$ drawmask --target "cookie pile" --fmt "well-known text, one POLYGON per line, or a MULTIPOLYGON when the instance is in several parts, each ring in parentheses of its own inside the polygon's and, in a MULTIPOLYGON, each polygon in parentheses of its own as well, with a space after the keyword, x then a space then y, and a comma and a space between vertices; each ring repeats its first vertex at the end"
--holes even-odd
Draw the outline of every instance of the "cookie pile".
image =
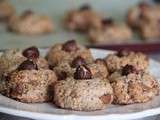
POLYGON ((46 58, 42 57, 39 51, 36 47, 30 47, 26 49, 22 50, 14 49, 6 50, 0 57, 0 93, 10 98, 23 102, 27 103, 46 102, 50 102, 54 103, 58 107, 68 109, 84 111, 90 111, 104 109, 110 104, 121 104, 125 105, 129 104, 146 102, 152 99, 159 94, 159 84, 155 79, 148 71, 149 61, 146 55, 142 53, 138 53, 127 51, 122 51, 108 55, 102 59, 94 59, 91 53, 90 49, 78 44, 75 40, 71 40, 64 43, 56 44, 50 48, 46 55, 46 58))

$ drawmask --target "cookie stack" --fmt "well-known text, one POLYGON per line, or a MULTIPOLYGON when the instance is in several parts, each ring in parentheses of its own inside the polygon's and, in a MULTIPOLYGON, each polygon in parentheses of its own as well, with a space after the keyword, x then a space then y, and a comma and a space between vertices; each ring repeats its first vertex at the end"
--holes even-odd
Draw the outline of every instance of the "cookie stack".
POLYGON ((0 60, 0 74, 1 78, 0 83, 0 92, 4 95, 16 100, 27 103, 44 102, 53 102, 56 106, 64 109, 68 109, 84 111, 89 111, 105 109, 109 104, 124 104, 122 105, 137 103, 141 103, 146 102, 150 100, 159 94, 159 85, 155 78, 149 74, 148 70, 149 62, 147 56, 142 53, 138 53, 127 51, 121 51, 116 53, 110 54, 103 58, 94 59, 89 49, 77 43, 73 40, 52 46, 47 53, 45 58, 41 56, 39 50, 35 47, 31 47, 24 50, 7 50, 1 55, 0 60))

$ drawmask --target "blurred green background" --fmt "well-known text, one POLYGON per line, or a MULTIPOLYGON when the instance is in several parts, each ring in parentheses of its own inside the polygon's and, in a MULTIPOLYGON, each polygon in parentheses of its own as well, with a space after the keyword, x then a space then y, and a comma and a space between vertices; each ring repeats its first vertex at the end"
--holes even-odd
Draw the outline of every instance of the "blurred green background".
POLYGON ((118 21, 123 21, 125 17, 127 11, 129 7, 131 7, 137 4, 140 0, 10 0, 11 2, 15 7, 17 12, 16 14, 19 14, 25 10, 29 9, 35 11, 36 13, 49 15, 48 16, 54 21, 55 30, 56 31, 50 34, 46 35, 29 36, 21 35, 20 35, 13 33, 6 32, 6 28, 4 24, 0 25, 0 49, 11 48, 22 48, 27 47, 33 45, 35 45, 39 47, 46 47, 51 45, 57 42, 61 42, 72 39, 76 39, 79 42, 85 44, 89 44, 86 39, 84 35, 75 33, 69 32, 63 29, 63 26, 61 25, 62 19, 65 13, 66 12, 70 9, 78 8, 80 6, 87 3, 87 4, 91 5, 93 9, 103 16, 107 16, 112 17, 118 21))

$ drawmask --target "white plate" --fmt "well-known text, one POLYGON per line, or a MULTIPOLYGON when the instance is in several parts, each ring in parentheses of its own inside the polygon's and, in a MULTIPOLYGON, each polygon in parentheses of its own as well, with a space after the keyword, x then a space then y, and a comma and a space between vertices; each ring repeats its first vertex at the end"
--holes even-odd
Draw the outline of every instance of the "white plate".
MULTIPOLYGON (((123 120, 141 118, 153 115, 159 114, 160 112, 160 96, 156 97, 151 101, 147 103, 141 104, 135 104, 123 106, 113 105, 108 106, 108 108, 104 110, 91 112, 83 112, 77 111, 67 110, 56 108, 53 104, 49 103, 37 104, 29 104, 21 103, 16 101, 0 95, 0 112, 18 116, 30 118, 40 120, 123 120)), ((160 77, 160 64, 154 60, 150 60, 150 65, 149 69, 152 75, 153 74, 158 80, 160 77)), ((95 49, 91 49, 92 53, 93 54, 95 58, 100 58, 105 56, 112 51, 107 51, 95 49)), ((45 54, 47 50, 41 50, 41 54, 45 54)))

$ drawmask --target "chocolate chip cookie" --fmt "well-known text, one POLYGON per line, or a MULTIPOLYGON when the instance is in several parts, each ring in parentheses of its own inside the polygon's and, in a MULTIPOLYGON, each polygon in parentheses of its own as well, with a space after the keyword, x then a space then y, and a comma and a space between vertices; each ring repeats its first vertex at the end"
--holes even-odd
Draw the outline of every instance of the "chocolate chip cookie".
POLYGON ((107 79, 103 80, 101 80, 98 78, 93 78, 92 74, 89 68, 85 66, 78 66, 74 74, 74 77, 68 77, 67 80, 62 80, 57 82, 54 87, 54 101, 52 102, 56 103, 54 104, 61 108, 68 109, 84 111, 90 111, 103 109, 107 107, 107 105, 111 103, 113 99, 112 90, 112 88, 110 84, 107 79))
POLYGON ((67 14, 66 14, 64 19, 64 23, 67 29, 72 30, 70 31, 75 31, 86 32, 91 28, 98 28, 100 25, 101 18, 98 14, 97 16, 97 13, 92 10, 90 6, 86 5, 81 6, 79 9, 70 10, 67 14))
POLYGON ((56 82, 57 78, 54 72, 50 70, 44 69, 38 69, 38 65, 32 61, 30 60, 26 60, 20 64, 16 71, 13 72, 8 75, 8 79, 6 81, 6 90, 5 95, 16 100, 27 103, 44 102, 50 101, 52 98, 51 94, 49 93, 52 93, 52 89, 51 89, 54 83, 56 82))
POLYGON ((108 43, 116 43, 129 42, 129 41, 132 37, 132 32, 128 26, 124 24, 120 25, 114 23, 112 19, 110 19, 106 18, 108 19, 103 19, 101 22, 101 27, 97 28, 98 29, 93 28, 89 30, 89 34, 88 36, 91 43, 99 44, 108 43))
POLYGON ((147 56, 142 53, 138 52, 138 53, 130 51, 123 51, 123 50, 116 53, 112 54, 110 54, 105 58, 105 59, 108 69, 111 72, 113 72, 119 69, 121 69, 121 67, 123 67, 128 64, 132 65, 136 67, 136 69, 141 70, 147 70, 149 63, 147 56))
POLYGON ((21 34, 33 35, 38 34, 43 34, 52 32, 53 28, 53 25, 51 19, 44 15, 39 15, 29 10, 26 10, 28 11, 24 11, 20 16, 14 16, 10 19, 9 23, 8 28, 10 31, 15 32, 21 34))
POLYGON ((128 24, 138 32, 142 38, 147 39, 154 38, 158 38, 160 37, 159 26, 160 15, 159 14, 160 10, 160 6, 158 5, 153 5, 146 3, 143 2, 141 3, 137 6, 133 8, 130 9, 127 16, 127 20, 128 24))
POLYGON ((157 95, 159 94, 159 85, 155 78, 148 73, 140 71, 137 70, 134 66, 130 65, 127 64, 127 65, 122 68, 122 69, 115 72, 111 74, 111 75, 109 78, 110 81, 113 89, 114 97, 113 103, 116 104, 128 104, 139 103, 143 103, 148 101, 152 99, 157 95))

